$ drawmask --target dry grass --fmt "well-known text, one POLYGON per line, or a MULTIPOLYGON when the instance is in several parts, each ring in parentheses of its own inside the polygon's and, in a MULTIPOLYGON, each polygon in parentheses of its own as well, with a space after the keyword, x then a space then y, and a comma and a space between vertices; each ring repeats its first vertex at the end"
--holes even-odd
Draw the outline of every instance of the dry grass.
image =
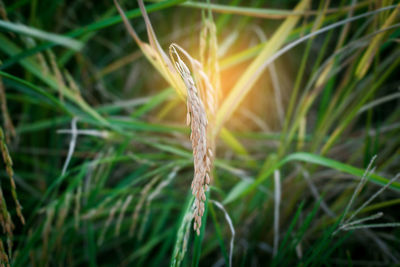
POLYGON ((48 51, 48 56, 50 61, 51 67, 53 73, 56 78, 57 83, 59 91, 59 98, 62 102, 64 99, 64 95, 62 90, 60 89, 66 86, 65 85, 63 78, 63 77, 59 68, 58 68, 56 60, 54 55, 55 54, 50 51, 48 51))
POLYGON ((5 128, 5 138, 7 143, 11 143, 11 137, 15 137, 16 135, 15 129, 14 127, 8 111, 7 105, 5 88, 1 76, 0 79, 0 106, 5 128))
POLYGON ((220 87, 219 68, 217 60, 217 50, 216 29, 211 17, 206 20, 201 34, 200 53, 206 67, 206 72, 202 64, 193 58, 183 49, 174 43, 170 47, 170 60, 165 54, 158 42, 142 1, 138 1, 140 7, 144 18, 149 39, 149 44, 142 41, 130 24, 118 2, 114 1, 128 31, 150 61, 156 68, 176 90, 181 96, 186 94, 187 110, 187 123, 191 128, 191 138, 194 160, 194 176, 191 187, 192 193, 195 197, 194 224, 195 231, 200 234, 201 221, 205 208, 204 208, 206 197, 205 193, 208 189, 211 179, 211 173, 215 146, 213 140, 214 139, 209 129, 209 120, 214 121, 214 117, 217 106, 217 93, 220 87), (183 53, 190 62, 191 66, 194 70, 193 74, 195 79, 193 79, 188 68, 178 54, 177 50, 183 53), (183 80, 184 85, 176 78, 178 72, 183 80), (186 92, 182 89, 186 87, 186 92))
POLYGON ((115 235, 117 236, 120 234, 121 224, 122 226, 122 221, 124 217, 126 211, 129 205, 133 198, 132 194, 131 196, 130 194, 125 200, 122 206, 121 211, 117 220, 115 231, 115 235))
POLYGON ((139 218, 140 212, 142 209, 143 205, 144 205, 147 198, 150 193, 150 191, 153 187, 160 179, 161 178, 160 176, 156 176, 147 184, 146 185, 141 192, 141 195, 139 201, 136 206, 133 215, 132 220, 133 222, 130 229, 129 234, 132 237, 135 232, 136 228, 139 218))
POLYGON ((100 245, 103 243, 107 230, 110 226, 117 212, 120 208, 122 204, 122 200, 120 198, 116 203, 111 209, 109 213, 109 215, 106 222, 102 232, 98 241, 99 246, 100 245))
MULTIPOLYGON (((3 231, 6 235, 7 242, 8 248, 8 252, 5 251, 3 244, 1 244, 0 249, 0 253, 1 263, 7 265, 12 255, 13 239, 13 233, 15 226, 13 222, 10 214, 8 210, 6 201, 4 197, 2 188, 0 186, 0 223, 2 227, 3 231)), ((10 181, 12 198, 14 199, 16 212, 22 224, 25 224, 25 220, 22 211, 22 207, 19 202, 16 190, 16 186, 14 180, 14 173, 12 160, 7 147, 5 138, 4 133, 0 126, 0 148, 2 156, 6 171, 10 181)))
POLYGON ((203 77, 209 79, 212 88, 209 87, 205 95, 207 96, 206 101, 208 110, 210 115, 214 116, 216 110, 218 106, 219 99, 221 95, 220 69, 218 61, 218 47, 216 27, 210 14, 210 17, 204 20, 202 29, 200 33, 200 60, 204 68, 205 74, 203 77))
POLYGON ((200 97, 194 81, 190 74, 189 70, 176 51, 175 46, 171 45, 170 48, 170 55, 174 62, 177 70, 180 74, 184 82, 187 89, 187 124, 191 126, 191 133, 190 137, 192 144, 194 163, 194 176, 191 187, 195 198, 194 223, 194 228, 199 236, 200 233, 201 221, 205 208, 204 203, 206 200, 205 191, 207 191, 210 183, 211 161, 212 153, 207 142, 207 128, 208 122, 205 107, 200 97))

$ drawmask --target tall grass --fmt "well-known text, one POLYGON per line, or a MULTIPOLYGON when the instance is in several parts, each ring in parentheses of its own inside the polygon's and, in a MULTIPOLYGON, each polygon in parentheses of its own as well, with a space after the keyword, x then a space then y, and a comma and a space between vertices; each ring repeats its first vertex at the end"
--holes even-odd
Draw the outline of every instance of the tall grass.
POLYGON ((394 266, 400 263, 400 218, 397 211, 400 204, 399 117, 400 5, 395 1, 258 1, 187 1, 177 0, 128 2, 48 1, 0 1, 0 142, 1 154, 0 223, 3 230, 0 241, 0 266, 100 265, 157 266, 232 266, 355 265, 394 266))

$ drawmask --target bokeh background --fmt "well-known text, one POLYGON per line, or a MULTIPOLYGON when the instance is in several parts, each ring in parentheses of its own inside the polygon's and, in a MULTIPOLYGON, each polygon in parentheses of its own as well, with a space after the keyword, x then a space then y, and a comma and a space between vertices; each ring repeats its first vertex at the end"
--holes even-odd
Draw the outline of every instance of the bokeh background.
MULTIPOLYGON (((158 41, 166 54, 171 43, 179 44, 195 59, 200 60, 201 32, 210 24, 215 30, 205 41, 217 40, 217 47, 207 55, 216 58, 219 70, 205 70, 220 77, 220 86, 214 86, 221 106, 257 57, 264 62, 280 51, 285 52, 266 67, 259 65, 260 77, 246 77, 251 88, 237 107, 232 104, 232 114, 217 137, 212 186, 208 194, 201 235, 196 237, 191 221, 193 162, 189 128, 186 124, 186 102, 151 63, 128 33, 113 1, 0 0, 0 37, 1 169, 0 219, 1 225, 0 262, 6 266, 229 266, 310 266, 395 266, 400 263, 399 196, 400 146, 399 64, 400 8, 397 1, 328 1, 265 1, 259 0, 189 1, 169 0, 144 2, 158 41), (304 37, 304 41, 286 51, 281 49, 304 37)), ((139 37, 148 43, 148 31, 137 2, 120 0, 121 4, 139 37)))

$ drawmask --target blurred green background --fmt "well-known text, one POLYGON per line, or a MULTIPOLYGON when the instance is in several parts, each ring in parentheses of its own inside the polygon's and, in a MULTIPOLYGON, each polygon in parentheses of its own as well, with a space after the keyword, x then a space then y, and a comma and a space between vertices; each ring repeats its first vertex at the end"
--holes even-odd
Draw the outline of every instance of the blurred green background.
MULTIPOLYGON (((0 0, 0 39, 1 167, 0 222, 3 229, 0 246, 0 263, 5 266, 227 266, 397 266, 400 262, 400 184, 397 180, 400 169, 400 66, 400 7, 398 2, 389 0, 375 1, 266 1, 258 0, 194 1, 172 0, 144 2, 158 41, 167 55, 170 43, 179 44, 194 58, 200 61, 201 32, 212 25, 216 28, 205 37, 206 43, 217 39, 217 46, 209 51, 206 58, 215 58, 219 69, 212 72, 202 60, 206 73, 220 78, 220 85, 213 84, 220 100, 215 115, 226 118, 216 139, 216 155, 211 189, 207 194, 206 211, 200 236, 195 235, 191 222, 193 162, 189 128, 186 124, 186 101, 149 61, 125 28, 113 1, 0 0), (236 87, 244 89, 249 91, 241 98, 230 95, 236 87), (258 76, 249 70, 251 66, 259 72, 258 76)), ((120 0, 121 5, 138 35, 147 44, 148 32, 137 2, 120 0)))

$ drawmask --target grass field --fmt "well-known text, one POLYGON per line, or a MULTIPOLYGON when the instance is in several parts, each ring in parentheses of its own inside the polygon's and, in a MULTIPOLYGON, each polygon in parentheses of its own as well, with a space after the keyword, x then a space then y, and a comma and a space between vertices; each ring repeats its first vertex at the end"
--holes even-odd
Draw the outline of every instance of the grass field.
POLYGON ((0 223, 2 229, 0 243, 0 266, 368 266, 399 266, 400 259, 400 3, 392 0, 293 1, 229 0, 100 1, 0 0, 0 223))

